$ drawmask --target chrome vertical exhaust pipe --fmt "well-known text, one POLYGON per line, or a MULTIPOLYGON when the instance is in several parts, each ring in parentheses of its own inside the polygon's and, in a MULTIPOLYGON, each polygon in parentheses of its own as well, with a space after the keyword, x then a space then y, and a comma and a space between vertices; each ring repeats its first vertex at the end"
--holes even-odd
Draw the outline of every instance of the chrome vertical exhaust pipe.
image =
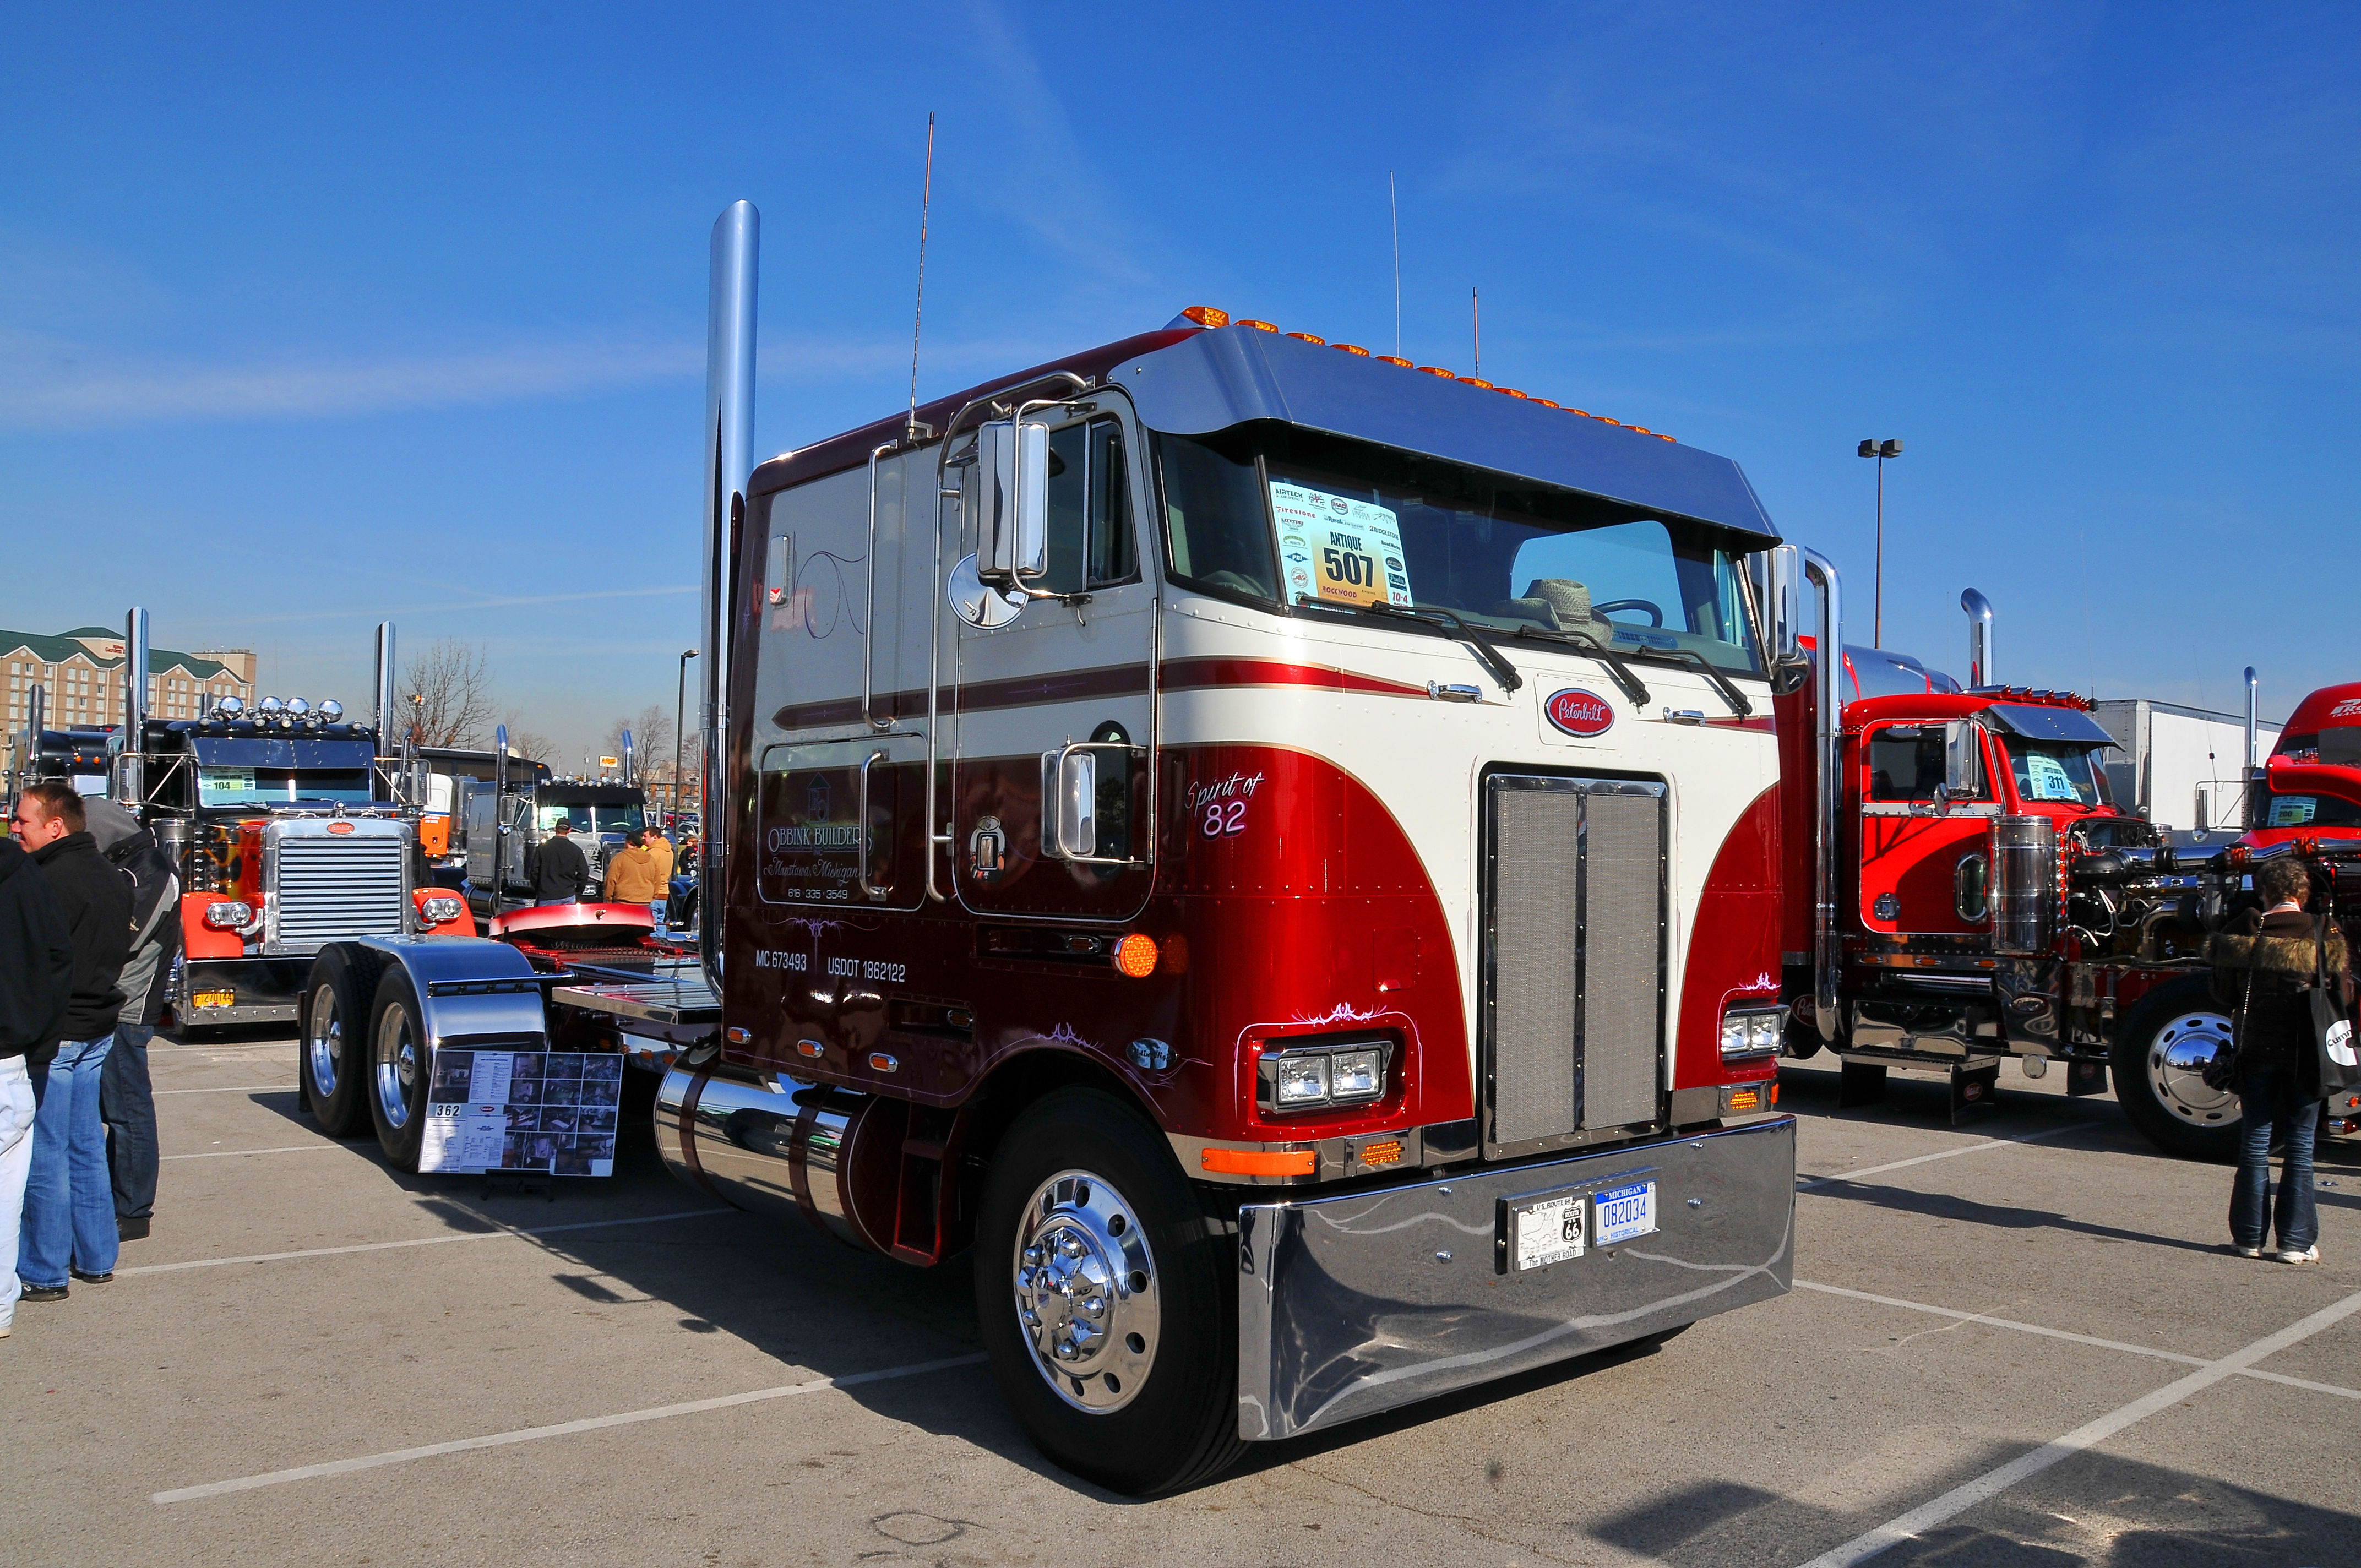
POLYGON ((393 754, 388 745, 388 728, 395 722, 397 696, 396 637, 394 623, 386 620, 377 627, 373 725, 375 732, 374 752, 380 759, 393 754))
POLYGON ((1997 684, 1992 670, 1992 643, 1993 614, 1990 602, 1981 592, 1971 587, 1962 590, 1960 603, 1969 618, 1969 662, 1970 678, 1966 684, 1971 689, 1997 684))
POLYGON ((2245 722, 2245 767, 2250 776, 2258 763, 2258 683, 2256 668, 2247 665, 2244 671, 2246 697, 2245 722))
POLYGON ((1843 644, 1840 582, 1837 570, 1826 557, 1807 549, 1803 552, 1806 579, 1817 587, 1819 597, 1819 642, 1816 658, 1815 714, 1816 796, 1814 818, 1814 931, 1815 1021, 1824 1042, 1837 1036, 1840 956, 1837 905, 1836 856, 1840 839, 1843 644))
POLYGON ((144 608, 133 608, 126 618, 124 720, 120 734, 120 759, 115 779, 117 803, 137 815, 144 802, 144 730, 148 713, 148 668, 150 662, 149 617, 144 608))
POLYGON ((732 545, 747 519, 745 488, 752 468, 759 214, 752 203, 741 199, 727 207, 712 227, 710 245, 708 384, 705 401, 706 497, 702 519, 704 655, 700 710, 704 780, 702 861, 699 874, 699 953, 707 977, 718 993, 721 985, 721 928, 726 900, 726 854, 733 818, 729 795, 728 703, 733 660, 732 545))

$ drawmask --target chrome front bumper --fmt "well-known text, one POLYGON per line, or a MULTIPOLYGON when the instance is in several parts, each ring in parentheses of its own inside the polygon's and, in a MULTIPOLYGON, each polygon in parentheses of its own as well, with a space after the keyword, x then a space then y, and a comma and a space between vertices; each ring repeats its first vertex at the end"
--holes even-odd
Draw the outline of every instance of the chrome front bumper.
POLYGON ((1786 1292, 1791 1288, 1795 1130, 1793 1117, 1782 1116, 1718 1132, 1364 1193, 1244 1205, 1240 1212, 1240 1437, 1278 1440, 1650 1335, 1786 1292), (1498 1255, 1500 1201, 1544 1191, 1600 1190, 1639 1180, 1656 1181, 1658 1232, 1546 1268, 1511 1276, 1498 1255))

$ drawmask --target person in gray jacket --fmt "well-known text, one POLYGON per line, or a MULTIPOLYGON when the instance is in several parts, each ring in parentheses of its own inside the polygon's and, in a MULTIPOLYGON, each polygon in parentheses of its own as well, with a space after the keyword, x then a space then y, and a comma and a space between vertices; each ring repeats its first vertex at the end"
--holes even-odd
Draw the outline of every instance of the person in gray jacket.
POLYGON ((102 855, 128 879, 133 895, 132 948, 116 983, 126 998, 101 1077, 101 1114, 109 1133, 109 1160, 119 1236, 126 1241, 149 1236, 159 1174, 159 1143, 148 1055, 182 938, 179 916, 180 883, 171 859, 129 810, 109 799, 93 799, 86 804, 87 823, 102 855))

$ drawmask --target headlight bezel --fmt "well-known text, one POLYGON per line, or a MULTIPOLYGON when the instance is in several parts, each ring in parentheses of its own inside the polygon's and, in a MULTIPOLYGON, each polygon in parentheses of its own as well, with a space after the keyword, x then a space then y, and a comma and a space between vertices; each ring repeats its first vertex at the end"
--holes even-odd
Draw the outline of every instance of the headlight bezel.
POLYGON ((466 902, 456 894, 439 894, 427 896, 420 901, 420 916, 423 924, 437 926, 456 922, 466 912, 466 902))
POLYGON ((243 931, 254 924, 254 912, 251 905, 243 900, 214 900, 207 905, 203 922, 208 929, 218 931, 243 931))
POLYGON ((1748 1005, 1726 1008, 1720 1020, 1718 1036, 1720 1059, 1725 1063, 1758 1061, 1777 1057, 1783 1047, 1790 1009, 1784 1004, 1748 1005))
POLYGON ((1257 1109, 1266 1119, 1292 1119, 1313 1115, 1360 1111, 1384 1102, 1394 1091, 1390 1069, 1397 1042, 1384 1035, 1359 1034, 1312 1040, 1289 1039, 1268 1042, 1257 1060, 1257 1109), (1340 1064, 1356 1087, 1345 1092, 1339 1092, 1340 1064), (1296 1088, 1295 1098, 1283 1097, 1290 1084, 1296 1088))

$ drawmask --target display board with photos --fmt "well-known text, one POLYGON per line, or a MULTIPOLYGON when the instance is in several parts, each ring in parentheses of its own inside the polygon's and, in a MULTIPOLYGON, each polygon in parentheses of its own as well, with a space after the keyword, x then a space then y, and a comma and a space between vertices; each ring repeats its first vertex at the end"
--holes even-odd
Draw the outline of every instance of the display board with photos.
POLYGON ((620 1055, 556 1051, 442 1049, 435 1052, 419 1165, 422 1173, 469 1174, 499 1171, 604 1178, 613 1171, 623 1065, 620 1055))

